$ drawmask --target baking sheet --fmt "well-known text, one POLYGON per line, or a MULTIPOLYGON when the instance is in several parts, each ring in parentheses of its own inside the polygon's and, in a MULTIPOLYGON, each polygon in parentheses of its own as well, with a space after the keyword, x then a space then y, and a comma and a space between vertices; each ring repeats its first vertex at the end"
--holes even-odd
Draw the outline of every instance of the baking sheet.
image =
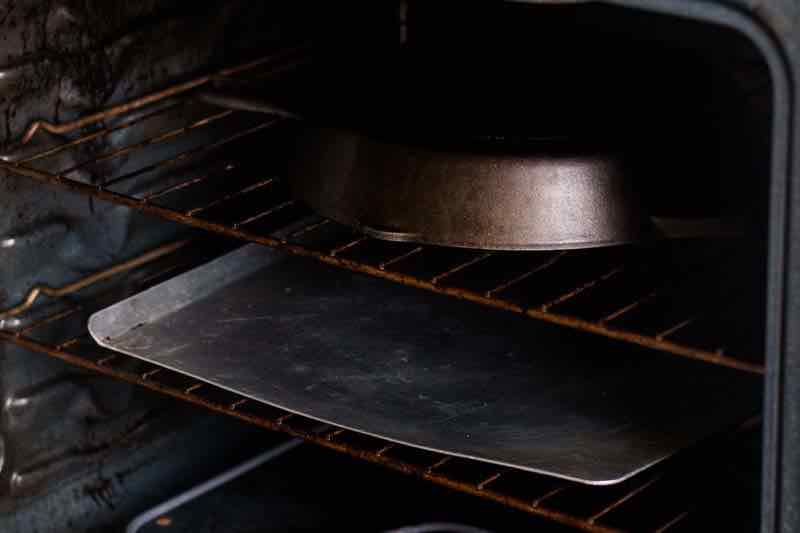
POLYGON ((183 373, 265 403, 321 421, 412 446, 597 485, 620 482, 682 449, 759 411, 759 377, 628 345, 342 270, 256 245, 249 245, 92 315, 88 329, 101 345, 183 373))

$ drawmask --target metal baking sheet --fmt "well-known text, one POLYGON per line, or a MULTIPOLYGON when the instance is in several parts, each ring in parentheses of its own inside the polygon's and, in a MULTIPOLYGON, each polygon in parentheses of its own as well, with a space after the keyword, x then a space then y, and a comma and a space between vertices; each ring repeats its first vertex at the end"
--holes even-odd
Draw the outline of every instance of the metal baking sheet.
POLYGON ((189 375, 240 394, 321 421, 412 446, 597 485, 620 482, 697 441, 754 415, 760 404, 760 378, 527 319, 523 317, 337 269, 255 245, 249 245, 92 315, 88 328, 101 345, 189 375))

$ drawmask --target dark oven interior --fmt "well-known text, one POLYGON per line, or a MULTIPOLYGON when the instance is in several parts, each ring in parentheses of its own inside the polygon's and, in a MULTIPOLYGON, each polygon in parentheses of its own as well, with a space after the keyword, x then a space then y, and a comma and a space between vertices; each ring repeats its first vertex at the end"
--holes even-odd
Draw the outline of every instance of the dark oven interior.
MULTIPOLYGON (((758 530, 762 455, 760 393, 753 396, 752 415, 619 484, 593 486, 422 450, 335 427, 319 431, 319 423, 97 345, 85 328, 90 314, 249 242, 454 301, 473 317, 498 312, 532 323, 531 334, 557 335, 564 347, 580 342, 589 369, 613 368, 620 357, 660 358, 701 371, 710 364, 728 377, 708 396, 727 402, 725 380, 753 379, 759 388, 765 365, 766 259, 772 91, 767 65, 749 40, 731 30, 682 18, 602 4, 396 1, 323 4, 231 1, 223 4, 25 0, 0 6, 0 106, 3 116, 0 192, 0 392, 3 396, 0 521, 4 531, 121 531, 135 514, 279 441, 284 433, 316 443, 237 484, 143 526, 198 531, 337 529, 377 531, 415 522, 469 522, 488 530, 689 531, 758 530), (294 197, 283 179, 303 125, 285 116, 227 109, 200 96, 210 90, 269 102, 327 123, 397 141, 432 146, 468 146, 476 135, 509 147, 530 138, 564 136, 601 144, 624 153, 643 210, 653 217, 730 221, 736 231, 709 238, 682 238, 584 250, 488 251, 379 240, 318 215, 294 197)), ((664 409, 687 402, 683 382, 667 382, 667 374, 639 376, 626 387, 663 391, 664 409)), ((437 332, 419 337, 436 351, 437 332)))

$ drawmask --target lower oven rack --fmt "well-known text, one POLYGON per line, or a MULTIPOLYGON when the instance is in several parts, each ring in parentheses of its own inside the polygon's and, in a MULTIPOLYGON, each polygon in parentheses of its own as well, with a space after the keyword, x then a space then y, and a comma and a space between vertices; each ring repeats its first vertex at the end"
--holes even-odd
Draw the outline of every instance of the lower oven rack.
MULTIPOLYGON (((231 149, 256 152, 263 148, 246 144, 283 127, 279 118, 253 115, 243 124, 197 146, 154 157, 193 133, 208 131, 242 116, 241 112, 217 109, 127 145, 99 155, 82 156, 81 148, 112 134, 134 131, 152 118, 177 113, 195 103, 189 91, 213 82, 269 78, 270 73, 287 71, 306 63, 306 49, 302 46, 181 84, 63 125, 36 122, 28 128, 17 153, 0 159, 0 169, 9 174, 18 175, 214 233, 277 248, 335 266, 580 330, 707 362, 759 374, 764 372, 761 356, 756 342, 744 348, 723 338, 742 329, 716 325, 721 338, 710 339, 696 333, 704 328, 704 320, 729 312, 726 295, 714 294, 703 283, 715 278, 700 266, 683 274, 700 279, 692 292, 671 283, 641 284, 643 266, 658 263, 658 258, 630 254, 626 248, 587 254, 580 250, 558 253, 497 253, 477 251, 444 251, 436 247, 383 242, 352 232, 328 220, 316 218, 286 195, 285 188, 266 168, 238 170, 241 160, 225 159, 226 165, 210 164, 206 171, 188 172, 146 191, 130 192, 137 179, 150 176, 231 149), (235 181, 241 185, 195 205, 174 206, 175 198, 191 199, 193 191, 217 180, 235 181), (635 320, 657 302, 666 302, 670 321, 656 324, 635 320), (78 137, 54 142, 30 154, 31 141, 42 131, 64 135, 78 132, 78 137), (136 169, 109 175, 107 166, 132 156, 143 157, 149 162, 136 169), (478 287, 474 284, 480 270, 493 265, 506 274, 478 287), (599 301, 609 300, 609 293, 628 296, 613 307, 599 311, 592 307, 599 301), (46 167, 47 159, 69 156, 72 163, 56 172, 46 167), (693 293, 691 306, 672 301, 673 294, 681 291, 693 293), (432 264, 446 254, 452 261, 439 263, 438 270, 413 267, 419 263, 432 264), (539 298, 519 298, 515 292, 532 287, 539 298), (82 172, 95 170, 102 178, 91 184, 82 172), (541 290, 557 286, 553 279, 569 280, 556 293, 541 290)), ((716 265, 725 265, 725 259, 716 258, 716 265)))
POLYGON ((758 420, 751 420, 735 430, 618 485, 607 487, 593 487, 408 447, 331 426, 320 429, 318 422, 268 406, 180 374, 98 346, 86 330, 84 317, 122 297, 113 291, 99 286, 121 275, 136 280, 126 290, 143 290, 210 257, 196 252, 193 241, 179 241, 163 245, 138 257, 59 288, 35 287, 29 293, 24 303, 0 313, 6 325, 14 325, 14 329, 0 329, 0 340, 60 359, 70 364, 87 369, 216 411, 268 429, 282 432, 355 457, 459 491, 490 500, 579 530, 600 533, 631 531, 650 531, 654 533, 678 530, 697 521, 703 524, 717 523, 716 511, 705 508, 704 500, 726 501, 728 487, 715 477, 711 465, 728 461, 725 451, 743 435, 750 434, 759 427, 758 420), (53 331, 71 331, 68 337, 53 342, 53 331), (710 487, 697 478, 700 471, 710 487), (72 319, 71 326, 59 327, 72 319))

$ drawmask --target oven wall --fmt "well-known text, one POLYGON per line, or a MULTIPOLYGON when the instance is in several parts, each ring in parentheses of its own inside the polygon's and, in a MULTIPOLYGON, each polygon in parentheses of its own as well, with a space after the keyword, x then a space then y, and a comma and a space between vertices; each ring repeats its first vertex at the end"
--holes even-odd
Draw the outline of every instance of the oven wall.
MULTIPOLYGON (((219 65, 235 62, 294 39, 291 21, 295 17, 286 8, 257 1, 200 2, 149 0, 132 2, 101 0, 21 0, 0 3, 0 157, 12 161, 53 141, 53 135, 41 130, 26 147, 18 142, 34 119, 61 123, 102 108, 151 92, 219 65)), ((195 457, 214 449, 235 449, 237 430, 228 427, 232 441, 223 444, 206 416, 195 431, 187 428, 188 411, 125 384, 80 372, 57 360, 0 343, 0 528, 4 531, 60 531, 79 515, 81 527, 100 526, 124 510, 136 509, 136 502, 149 495, 131 486, 131 474, 124 489, 114 472, 136 471, 140 477, 166 487, 200 474, 195 457), (183 459, 167 459, 187 431, 194 431, 205 444, 202 452, 186 451, 183 459)), ((44 187, 32 181, 0 175, 0 310, 17 304, 35 282, 58 286, 136 254, 174 236, 180 229, 116 207, 44 187)), ((126 135, 122 132, 82 146, 80 156, 102 153, 127 143, 126 135)), ((79 162, 55 158, 45 161, 46 169, 57 170, 79 162)), ((25 325, 12 319, 0 321, 0 328, 14 329, 25 325)), ((83 172, 82 179, 91 183, 103 177, 83 172)))

